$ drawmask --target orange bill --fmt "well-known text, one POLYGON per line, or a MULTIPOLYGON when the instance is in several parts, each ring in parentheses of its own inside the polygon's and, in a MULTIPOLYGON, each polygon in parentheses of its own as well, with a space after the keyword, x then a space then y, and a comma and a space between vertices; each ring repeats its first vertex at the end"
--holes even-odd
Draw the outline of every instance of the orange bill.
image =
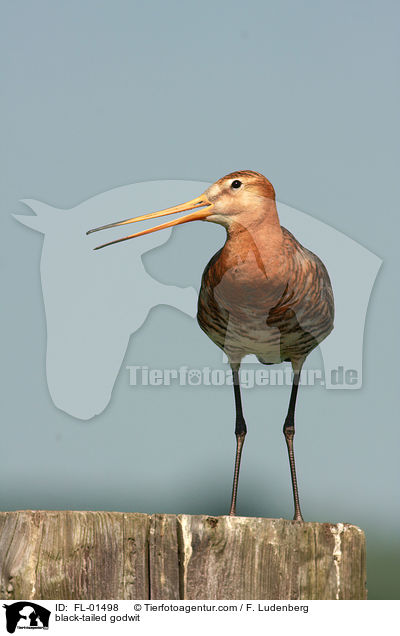
POLYGON ((205 196, 201 196, 185 203, 156 212, 113 223, 89 230, 85 233, 88 234, 98 231, 137 222, 143 221, 174 214, 194 209, 203 208, 174 220, 141 231, 119 239, 114 240, 98 246, 93 249, 97 250, 107 246, 134 238, 157 231, 192 221, 199 220, 203 220, 210 216, 213 205, 205 196))

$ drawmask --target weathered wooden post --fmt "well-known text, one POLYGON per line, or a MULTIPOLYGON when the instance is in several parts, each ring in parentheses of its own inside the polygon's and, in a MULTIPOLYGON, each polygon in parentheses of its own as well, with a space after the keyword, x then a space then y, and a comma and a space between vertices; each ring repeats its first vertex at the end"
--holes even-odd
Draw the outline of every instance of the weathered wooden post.
POLYGON ((15 511, 0 513, 0 596, 5 599, 230 599, 366 599, 365 537, 361 529, 349 524, 301 523, 279 519, 124 513, 114 512, 58 511, 15 511))

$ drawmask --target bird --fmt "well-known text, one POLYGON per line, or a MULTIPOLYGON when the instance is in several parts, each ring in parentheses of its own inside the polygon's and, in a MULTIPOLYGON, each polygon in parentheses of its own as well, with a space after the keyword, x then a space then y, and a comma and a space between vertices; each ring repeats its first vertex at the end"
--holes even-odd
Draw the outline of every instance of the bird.
POLYGON ((225 243, 206 265, 202 277, 198 301, 197 321, 200 327, 215 344, 225 352, 231 367, 236 416, 235 421, 236 446, 231 501, 229 515, 234 516, 236 511, 240 466, 247 428, 242 405, 240 382, 240 365, 245 355, 254 354, 260 363, 267 365, 288 362, 292 365, 293 379, 288 408, 283 428, 288 454, 294 506, 294 521, 303 521, 300 503, 294 451, 295 421, 295 410, 302 366, 309 353, 332 331, 334 322, 334 298, 328 271, 320 258, 301 244, 292 233, 280 224, 273 184, 262 174, 248 169, 229 173, 212 184, 202 195, 185 203, 159 211, 91 229, 88 233, 192 210, 191 213, 98 246, 95 250, 166 228, 198 220, 221 224, 226 230, 225 243))

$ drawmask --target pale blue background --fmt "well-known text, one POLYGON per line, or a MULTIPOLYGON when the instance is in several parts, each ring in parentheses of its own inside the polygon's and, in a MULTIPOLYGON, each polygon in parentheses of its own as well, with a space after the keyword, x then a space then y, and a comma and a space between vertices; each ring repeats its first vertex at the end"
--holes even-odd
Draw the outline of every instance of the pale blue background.
MULTIPOLYGON (((315 387, 300 394, 296 443, 304 513, 307 519, 354 522, 367 531, 369 562, 368 586, 371 598, 398 598, 398 454, 398 255, 399 83, 398 3, 358 1, 182 2, 1 1, 0 5, 1 89, 1 181, 2 357, 1 508, 70 508, 225 514, 230 496, 233 448, 233 401, 229 388, 206 392, 180 387, 136 390, 128 385, 128 373, 122 368, 109 409, 98 418, 84 424, 54 408, 45 383, 45 326, 39 272, 42 237, 17 224, 9 213, 26 211, 19 198, 37 198, 59 207, 71 207, 101 191, 138 180, 181 179, 212 181, 231 170, 245 168, 262 171, 273 182, 280 200, 317 217, 361 243, 385 260, 370 302, 366 328, 364 387, 356 392, 331 392, 315 387)), ((292 507, 286 453, 281 431, 289 389, 247 392, 244 397, 249 428, 237 511, 243 515, 290 516, 292 507)), ((159 306, 128 348, 126 364, 178 367, 193 345, 203 349, 202 366, 220 363, 217 350, 188 317, 159 306)), ((220 228, 209 227, 196 235, 195 227, 178 229, 167 244, 144 260, 149 272, 166 282, 188 286, 224 236, 220 228), (180 255, 189 241, 191 262, 182 264, 180 255)))

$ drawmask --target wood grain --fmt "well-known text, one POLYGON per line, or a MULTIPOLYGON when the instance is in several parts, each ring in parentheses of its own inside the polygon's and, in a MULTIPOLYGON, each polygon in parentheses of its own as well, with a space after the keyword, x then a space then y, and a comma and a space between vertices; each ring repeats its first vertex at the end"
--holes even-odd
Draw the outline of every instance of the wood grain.
POLYGON ((365 536, 361 529, 349 524, 303 523, 277 519, 126 513, 114 512, 60 511, 14 511, 0 513, 0 596, 4 599, 26 600, 45 599, 277 599, 366 599, 365 536))

